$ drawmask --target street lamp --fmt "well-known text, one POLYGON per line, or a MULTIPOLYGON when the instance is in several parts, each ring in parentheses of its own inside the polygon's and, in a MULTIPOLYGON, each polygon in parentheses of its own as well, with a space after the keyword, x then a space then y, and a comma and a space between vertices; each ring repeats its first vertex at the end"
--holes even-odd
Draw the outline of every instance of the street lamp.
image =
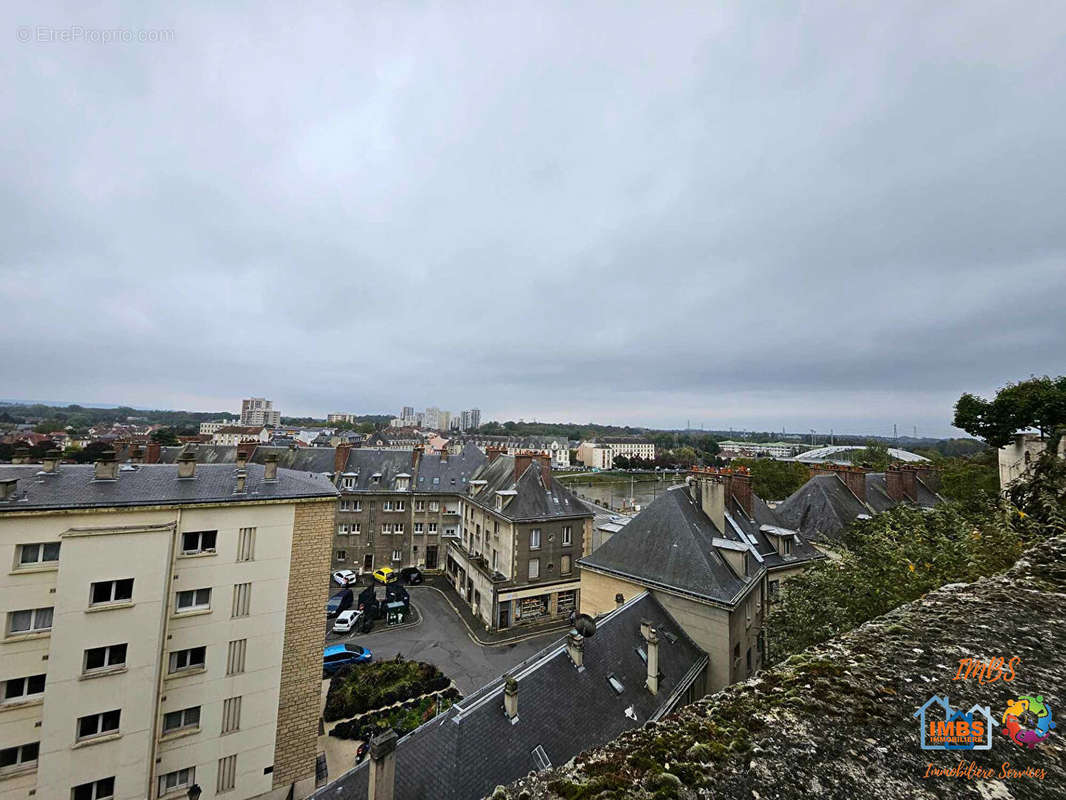
POLYGON ((189 800, 199 800, 202 793, 202 789, 195 783, 189 787, 187 794, 189 800))

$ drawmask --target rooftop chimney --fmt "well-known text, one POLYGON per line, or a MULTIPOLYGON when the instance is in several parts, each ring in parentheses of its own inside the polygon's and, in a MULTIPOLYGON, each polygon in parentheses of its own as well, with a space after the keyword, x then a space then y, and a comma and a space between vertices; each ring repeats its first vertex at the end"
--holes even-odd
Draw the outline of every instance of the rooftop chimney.
POLYGON ((276 452, 271 452, 266 455, 264 459, 264 480, 270 482, 276 481, 278 477, 278 467, 279 457, 276 452))
POLYGON ((334 468, 333 472, 339 477, 340 473, 344 472, 349 456, 350 452, 352 448, 350 444, 340 444, 336 447, 335 451, 334 468))
POLYGON ((725 489, 721 476, 697 476, 696 483, 701 508, 720 533, 725 532, 725 489))
POLYGON ((43 472, 51 474, 56 474, 58 465, 60 458, 60 452, 55 449, 51 449, 46 452, 43 461, 43 472))
POLYGON ((98 459, 95 463, 95 472, 94 476, 96 480, 117 480, 118 465, 115 452, 112 450, 107 450, 100 453, 98 459))
POLYGON ((533 462, 533 454, 526 452, 519 452, 514 456, 515 472, 515 481, 517 481, 533 462))
POLYGON ((914 499, 915 487, 913 473, 906 474, 899 464, 894 464, 889 466, 885 473, 886 481, 886 491, 891 499, 898 502, 903 502, 909 499, 914 499))
POLYGON ((449 455, 449 450, 447 445, 440 448, 440 459, 441 463, 447 462, 449 455))
POLYGON ((739 472, 733 471, 729 477, 729 485, 731 493, 733 497, 749 518, 753 518, 753 494, 750 474, 746 472, 739 472))
POLYGON ((19 465, 28 463, 30 459, 30 453, 28 448, 24 447, 15 448, 11 461, 12 465, 19 465))
POLYGON ((242 445, 238 445, 235 456, 235 465, 238 470, 242 470, 246 468, 249 458, 249 453, 247 448, 242 445))
POLYGON ((615 596, 616 607, 620 607, 624 604, 625 600, 623 593, 617 593, 615 596))
POLYGON ((412 472, 413 474, 417 472, 420 462, 424 452, 424 445, 416 445, 412 451, 412 472))
POLYGON ((177 457, 178 479, 190 479, 195 477, 196 465, 196 455, 190 451, 184 451, 177 457))
POLYGON ((518 709, 517 705, 518 699, 518 683, 514 678, 509 675, 505 677, 504 700, 504 710, 506 715, 513 723, 517 722, 518 716, 518 709))
POLYGON ((160 463, 161 445, 157 442, 150 442, 147 447, 145 463, 152 464, 160 463))
POLYGON ((235 493, 244 493, 246 489, 247 472, 243 469, 238 469, 235 473, 236 484, 235 489, 235 493))
POLYGON ((861 503, 866 503, 866 471, 859 467, 851 467, 843 469, 840 475, 848 487, 861 503))
POLYGON ((911 467, 917 472, 917 476, 927 488, 934 492, 939 492, 941 485, 941 474, 939 469, 928 464, 916 464, 911 467))
POLYGON ((8 500, 13 498, 16 492, 17 486, 17 479, 13 478, 0 480, 0 500, 8 500))
POLYGON ((546 490, 551 488, 551 458, 546 456, 540 459, 541 474, 542 482, 546 490))
POLYGON ((493 463, 504 451, 504 448, 490 445, 491 446, 486 447, 486 455, 489 463, 493 463))
POLYGON ((577 630, 571 630, 567 638, 567 651, 570 658, 579 672, 584 671, 583 662, 583 638, 577 630))
POLYGON ((129 452, 129 459, 132 464, 140 464, 144 462, 144 450, 138 446, 133 446, 129 452))
POLYGON ((645 638, 647 659, 647 673, 646 686, 653 695, 657 695, 658 691, 659 675, 658 663, 659 661, 659 641, 656 630, 652 627, 645 638))
POLYGON ((908 499, 915 503, 918 501, 917 490, 917 475, 915 470, 909 465, 904 465, 900 471, 902 478, 903 492, 908 499))
POLYGON ((369 745, 370 767, 368 783, 368 800, 393 800, 395 789, 395 753, 398 736, 395 730, 391 729, 371 739, 369 745))

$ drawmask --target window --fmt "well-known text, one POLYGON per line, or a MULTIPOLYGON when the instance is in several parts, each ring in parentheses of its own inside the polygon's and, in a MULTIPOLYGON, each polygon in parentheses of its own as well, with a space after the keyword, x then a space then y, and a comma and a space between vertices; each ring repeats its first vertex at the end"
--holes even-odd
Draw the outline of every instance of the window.
POLYGON ((752 669, 752 649, 749 647, 746 652, 746 665, 749 673, 752 669))
POLYGON ((571 573, 571 554, 563 554, 560 558, 560 570, 562 575, 567 575, 571 573))
POLYGON ((400 512, 405 511, 406 505, 405 501, 396 501, 394 505, 394 510, 400 512))
POLYGON ((7 631, 9 635, 48 631, 52 627, 53 607, 32 609, 9 612, 8 617, 8 626, 7 631))
POLYGON ((114 796, 115 777, 111 777, 93 781, 74 787, 71 794, 71 800, 111 800, 114 796))
POLYGON ((179 591, 177 594, 177 602, 176 607, 178 613, 204 609, 210 609, 211 593, 211 588, 202 588, 202 589, 179 591))
POLYGON ((355 477, 343 477, 342 480, 342 488, 351 489, 355 487, 355 477))
POLYGON ((618 696, 624 692, 624 686, 614 673, 609 673, 607 677, 608 683, 618 696))
POLYGON ((336 550, 336 561, 342 562, 347 559, 347 555, 346 550, 336 550))
POLYGON ((197 647, 179 650, 172 652, 169 657, 169 674, 173 674, 185 671, 194 670, 205 669, 206 646, 197 647))
POLYGON ((0 749, 0 773, 28 768, 36 764, 38 758, 39 744, 35 742, 18 746, 0 749))
POLYGON ((392 552, 392 561, 400 561, 402 556, 401 554, 401 550, 395 548, 392 552))
POLYGON ((344 536, 350 534, 350 524, 346 523, 338 524, 337 534, 344 536))
POLYGON ((423 522, 415 522, 413 531, 415 535, 423 534, 423 522))
POLYGON ((499 521, 494 521, 494 528, 493 532, 494 536, 498 536, 499 534, 499 521))
POLYGON ((195 775, 195 767, 191 767, 178 770, 159 776, 158 783, 158 792, 159 796, 185 789, 194 783, 195 775))
POLYGON ((353 500, 353 506, 352 510, 359 513, 362 509, 362 505, 361 500, 353 500))
POLYGON ((226 676, 243 673, 245 670, 245 662, 247 646, 247 639, 229 641, 228 646, 226 676))
POLYGON ((361 527, 360 523, 351 523, 351 533, 357 535, 361 533, 361 527))
POLYGON ((255 549, 256 527, 245 527, 240 529, 238 539, 237 562, 246 562, 254 560, 255 549))
POLYGON ((429 512, 435 512, 439 511, 440 506, 439 501, 429 501, 428 508, 429 512))
POLYGON ((405 529, 405 523, 400 522, 398 523, 394 523, 394 533, 399 534, 403 534, 405 529))
POLYGON ((60 548, 60 542, 24 544, 18 546, 17 561, 16 568, 25 568, 37 565, 46 565, 58 563, 60 548))
POLYGON ((232 617, 245 617, 250 615, 250 600, 252 585, 251 583, 242 583, 234 585, 233 590, 232 617))
POLYGON ((392 501, 387 500, 382 502, 382 511, 387 512, 391 512, 393 509, 393 505, 392 501))
POLYGON ((539 578, 540 574, 540 565, 539 558, 534 558, 529 560, 528 565, 528 576, 530 580, 539 578))
POLYGON ((182 544, 182 555, 191 555, 209 552, 213 553, 216 551, 217 531, 195 531, 183 533, 182 544))
POLYGON ((415 501, 414 506, 415 511, 421 512, 425 510, 425 501, 415 501))
POLYGON ((88 673, 125 666, 127 654, 127 644, 124 643, 87 649, 84 652, 84 661, 83 672, 88 673))
POLYGON ((431 534, 436 534, 438 527, 437 523, 433 522, 428 523, 428 532, 431 534))
POLYGON ((389 534, 391 530, 391 526, 390 523, 382 523, 381 530, 381 534, 389 534))
POLYGON ((572 545, 572 526, 564 526, 562 530, 562 546, 568 546, 572 545))
POLYGON ((791 554, 792 550, 792 541, 791 537, 784 537, 783 542, 784 554, 787 555, 791 554))
POLYGON ((97 582, 91 584, 90 606, 130 601, 132 599, 134 578, 97 582))
POLYGON ((11 703, 27 701, 43 695, 45 686, 45 674, 9 679, 5 681, 0 686, 1 691, 0 702, 11 703))
POLYGON ((236 755, 232 755, 218 760, 218 768, 216 788, 216 793, 226 792, 235 788, 236 778, 236 755))
POLYGON ((164 714, 163 721, 163 735, 183 730, 198 729, 200 720, 200 707, 196 706, 164 714))
POLYGON ((339 503, 339 510, 343 512, 352 511, 352 501, 348 500, 341 500, 339 503))
POLYGON ((530 530, 529 545, 529 550, 535 550, 540 548, 541 538, 541 531, 538 527, 530 530))
POLYGON ((492 550, 492 557, 491 564, 493 571, 497 570, 498 554, 494 547, 492 550))
POLYGON ((119 732, 120 710, 113 710, 106 712, 89 715, 79 718, 77 724, 77 739, 82 740, 119 732))
POLYGON ((226 699, 223 704, 223 708, 221 728, 221 734, 226 734, 238 730, 240 726, 240 719, 242 698, 240 696, 226 699))

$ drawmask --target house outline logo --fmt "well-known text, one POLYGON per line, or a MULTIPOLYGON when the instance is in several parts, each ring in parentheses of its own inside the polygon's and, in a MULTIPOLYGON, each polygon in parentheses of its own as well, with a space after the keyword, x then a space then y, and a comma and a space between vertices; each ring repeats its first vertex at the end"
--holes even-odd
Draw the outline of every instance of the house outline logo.
POLYGON ((952 708, 947 695, 941 697, 935 694, 912 715, 920 721, 920 744, 922 750, 990 750, 992 746, 992 733, 995 722, 988 706, 974 705, 967 711, 952 708), (933 713, 929 711, 931 706, 938 706, 943 709, 944 718, 942 723, 932 719, 933 713), (936 736, 930 737, 930 732, 935 732, 936 736))

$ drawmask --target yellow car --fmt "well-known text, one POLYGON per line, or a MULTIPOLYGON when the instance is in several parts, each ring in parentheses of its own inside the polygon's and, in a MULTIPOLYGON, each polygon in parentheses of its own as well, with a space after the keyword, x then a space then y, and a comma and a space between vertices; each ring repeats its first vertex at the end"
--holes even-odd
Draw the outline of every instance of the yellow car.
POLYGON ((377 568, 373 573, 373 578, 382 583, 387 584, 398 581, 399 574, 390 567, 377 568))

